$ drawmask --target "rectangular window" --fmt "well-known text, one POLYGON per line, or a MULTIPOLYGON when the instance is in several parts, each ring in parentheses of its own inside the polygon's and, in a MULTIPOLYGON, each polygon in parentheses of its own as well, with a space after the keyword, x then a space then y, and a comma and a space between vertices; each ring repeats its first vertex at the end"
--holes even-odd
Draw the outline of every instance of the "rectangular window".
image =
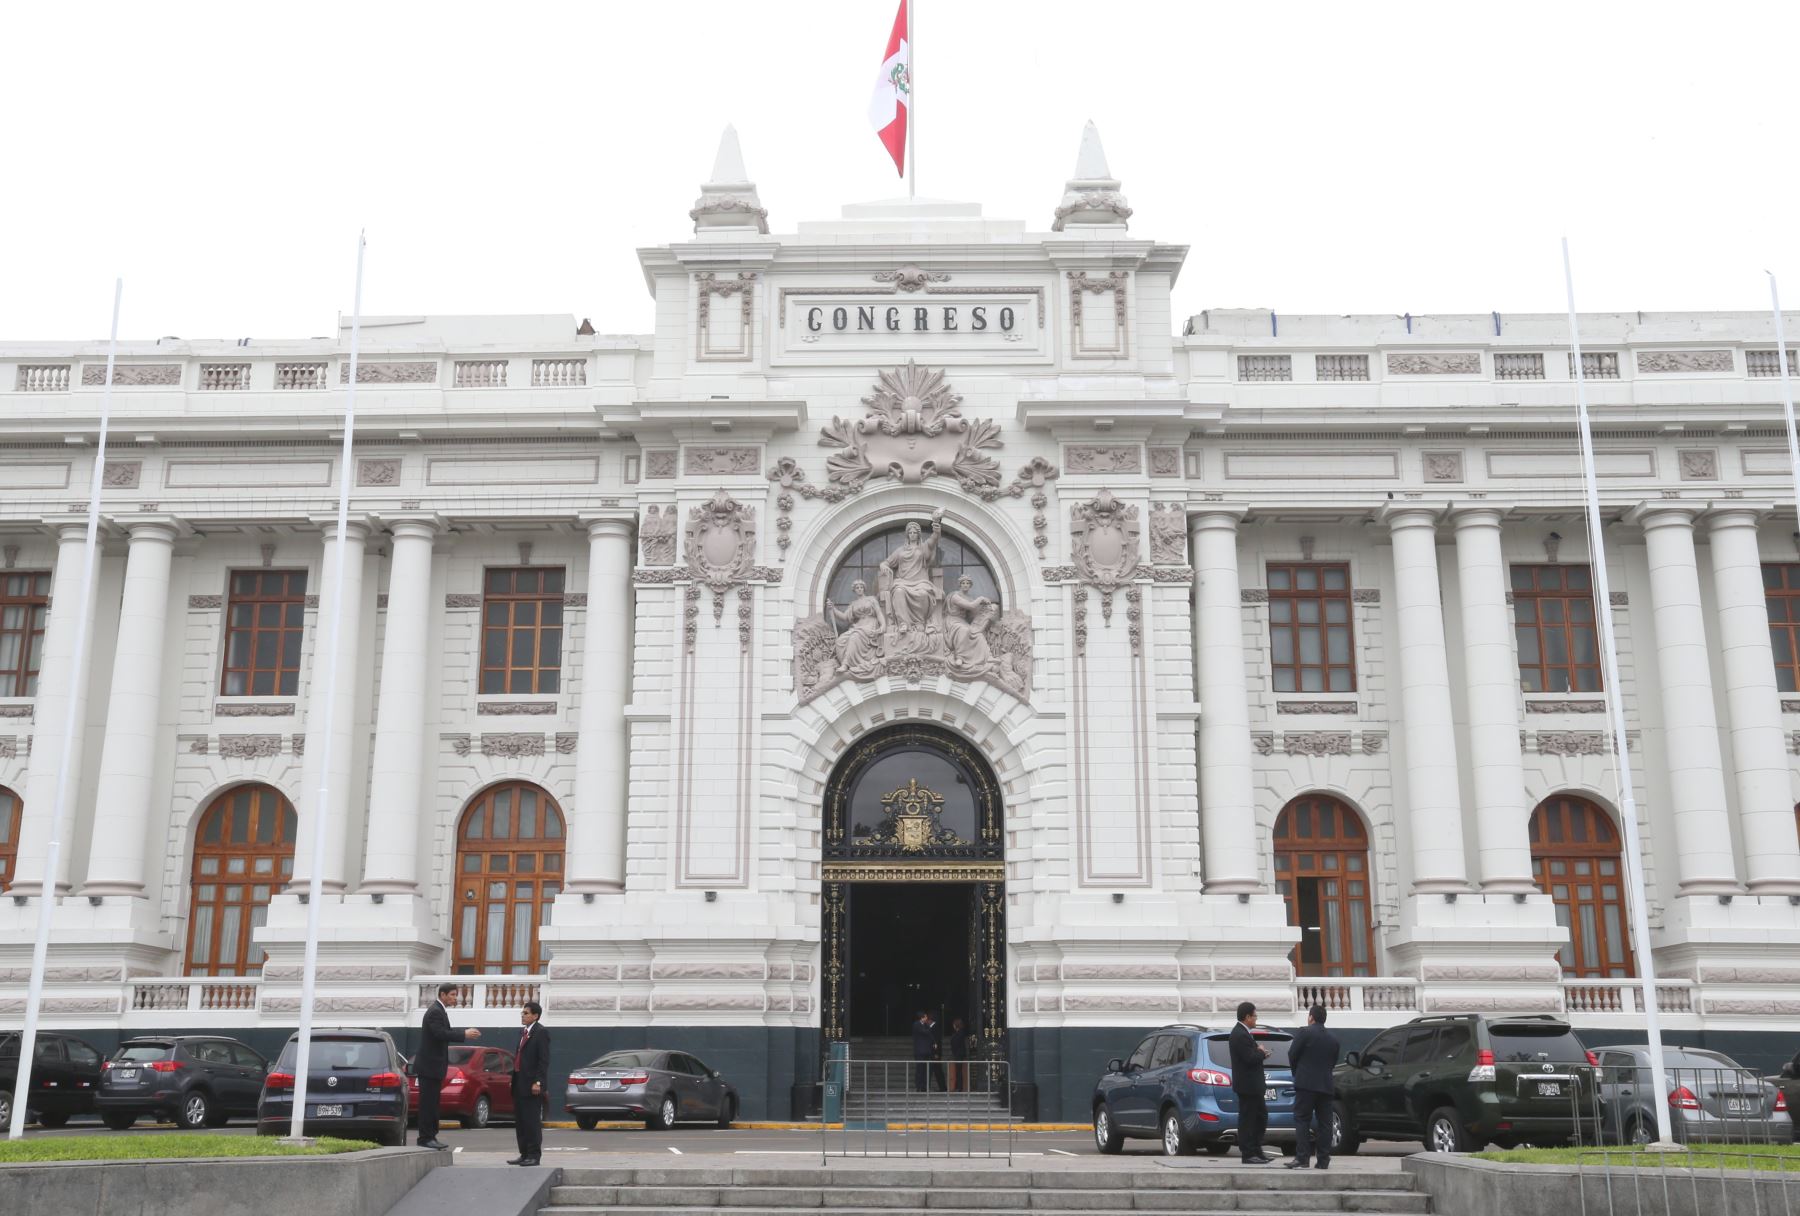
POLYGON ((6 572, 0 573, 0 697, 35 697, 49 604, 51 576, 48 572, 6 572))
POLYGON ((303 632, 307 578, 306 571, 255 570, 233 572, 230 576, 222 695, 231 696, 297 696, 303 632))
POLYGON ((1800 564, 1764 564, 1762 568, 1766 603, 1778 688, 1783 693, 1800 692, 1800 564))
POLYGON ((1355 692, 1355 675, 1351 631, 1351 597, 1348 564, 1289 563, 1269 565, 1267 574, 1274 687, 1277 692, 1355 692))
POLYGON ((1601 690, 1600 660, 1590 571, 1587 565, 1516 565, 1511 568, 1516 638, 1523 690, 1527 692, 1597 692, 1601 690))
POLYGON ((560 689, 564 569, 556 567, 490 568, 485 574, 480 692, 484 694, 521 693, 556 694, 560 689))

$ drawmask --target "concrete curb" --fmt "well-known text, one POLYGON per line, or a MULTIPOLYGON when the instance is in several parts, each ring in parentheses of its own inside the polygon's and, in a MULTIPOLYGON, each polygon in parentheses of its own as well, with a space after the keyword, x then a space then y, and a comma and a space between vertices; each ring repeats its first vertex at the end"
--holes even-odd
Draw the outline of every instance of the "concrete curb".
MULTIPOLYGON (((1009 1128, 1019 1133, 1088 1131, 1090 1126, 1085 1123, 1032 1123, 1028 1124, 984 1123, 946 1123, 894 1122, 887 1125, 892 1130, 910 1130, 1003 1131, 1009 1128)), ((821 1131, 821 1124, 814 1122, 735 1121, 730 1130, 763 1131, 821 1131)), ((551 1122, 544 1125, 548 1128, 574 1129, 577 1125, 572 1122, 551 1122)), ((635 1124, 613 1124, 614 1131, 632 1128, 635 1124)), ((844 1125, 840 1123, 829 1124, 831 1130, 842 1130, 844 1125)), ((602 1124, 595 1130, 606 1130, 608 1125, 602 1124)))
POLYGON ((1623 1166, 1502 1163, 1454 1154, 1422 1153, 1405 1158, 1401 1167, 1432 1197, 1434 1210, 1464 1216, 1564 1216, 1589 1211, 1614 1216, 1717 1216, 1721 1213, 1775 1212, 1784 1210, 1784 1173, 1776 1171, 1689 1169, 1672 1162, 1665 1168, 1639 1169, 1623 1166))

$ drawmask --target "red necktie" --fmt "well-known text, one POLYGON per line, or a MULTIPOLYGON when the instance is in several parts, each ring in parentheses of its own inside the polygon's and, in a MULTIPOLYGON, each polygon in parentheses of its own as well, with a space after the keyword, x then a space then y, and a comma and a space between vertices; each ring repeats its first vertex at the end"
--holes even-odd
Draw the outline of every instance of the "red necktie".
POLYGON ((521 1056, 525 1046, 529 1035, 529 1027, 522 1031, 517 1054, 521 1056))

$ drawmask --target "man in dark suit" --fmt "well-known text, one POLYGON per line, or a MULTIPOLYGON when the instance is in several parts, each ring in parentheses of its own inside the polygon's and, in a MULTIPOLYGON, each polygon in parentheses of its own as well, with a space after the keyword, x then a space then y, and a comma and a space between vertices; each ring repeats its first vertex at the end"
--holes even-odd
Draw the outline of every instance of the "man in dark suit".
POLYGON ((419 1078, 418 1147, 444 1149, 449 1147, 438 1140, 441 1091, 448 1067, 448 1048, 452 1043, 480 1038, 480 1031, 471 1027, 459 1033, 451 1027, 446 1010, 457 1003, 458 985, 448 982, 439 985, 437 998, 426 1010, 422 1019, 420 1045, 414 1061, 414 1070, 419 1078))
POLYGON ((1325 1028, 1327 1011, 1322 1004, 1314 1004, 1309 1011, 1307 1025, 1296 1033, 1289 1046, 1289 1058, 1296 1090, 1295 1114, 1297 1139, 1294 1159, 1286 1168, 1307 1170, 1315 1160, 1317 1169, 1328 1169, 1331 1150, 1331 1116, 1334 1092, 1334 1070, 1340 1055, 1339 1039, 1325 1028))
POLYGON ((912 1026, 912 1039, 915 1089, 921 1092, 929 1092, 932 1069, 931 1061, 937 1056, 937 1037, 936 1024, 929 1013, 921 1010, 912 1026))
POLYGON ((522 1029, 511 1077, 511 1090, 515 1113, 515 1132, 520 1156, 509 1160, 508 1165, 537 1166, 541 1159, 543 1114, 548 1094, 550 1038, 548 1030, 540 1025, 541 1005, 535 1001, 528 1001, 521 1010, 522 1029))
POLYGON ((1247 1000, 1239 1005, 1237 1011, 1238 1021, 1230 1033, 1229 1042, 1232 1071, 1231 1085, 1239 1107, 1239 1144, 1242 1161, 1246 1164, 1268 1164, 1272 1160, 1262 1152, 1262 1138, 1267 1126, 1265 1062, 1270 1050, 1256 1041, 1252 1033, 1257 1023, 1255 1005, 1247 1000))

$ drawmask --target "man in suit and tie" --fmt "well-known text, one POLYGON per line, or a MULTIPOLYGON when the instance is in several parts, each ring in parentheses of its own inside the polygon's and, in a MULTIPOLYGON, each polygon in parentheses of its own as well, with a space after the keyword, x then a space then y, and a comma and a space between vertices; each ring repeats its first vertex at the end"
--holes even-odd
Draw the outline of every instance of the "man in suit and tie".
POLYGON ((938 1053, 936 1023, 928 1012, 921 1010, 912 1026, 912 1039, 915 1089, 921 1092, 928 1092, 931 1086, 932 1062, 938 1053))
POLYGON ((515 1132, 520 1155, 507 1163, 529 1167, 541 1164, 543 1113, 548 1094, 550 1039, 549 1031, 540 1025, 541 1005, 535 1001, 528 1001, 521 1010, 522 1029, 511 1077, 511 1089, 515 1112, 515 1132))
POLYGON ((1256 1041, 1252 1033, 1258 1021, 1254 1003, 1244 1001, 1237 1008, 1238 1021, 1230 1033, 1229 1044, 1232 1069, 1231 1085, 1239 1107, 1239 1144, 1242 1162, 1246 1164, 1268 1164, 1272 1160, 1262 1152, 1262 1140, 1267 1124, 1265 1061, 1271 1051, 1256 1041))
POLYGON ((445 1150, 448 1146, 438 1140, 441 1091, 448 1067, 448 1047, 458 1041, 479 1039, 480 1031, 472 1027, 460 1032, 452 1029, 446 1009, 457 1004, 458 985, 447 982, 439 985, 437 997, 426 1010, 422 1019, 420 1045, 414 1061, 414 1068, 419 1080, 418 1147, 445 1150))
POLYGON ((1307 1025, 1296 1033, 1289 1046, 1289 1059, 1296 1089, 1295 1113, 1297 1138, 1294 1160, 1286 1167, 1292 1169, 1314 1168, 1309 1162, 1315 1162, 1318 1169, 1328 1169, 1331 1150, 1331 1116, 1334 1092, 1334 1070, 1340 1054, 1339 1040, 1324 1027, 1328 1013, 1322 1004, 1314 1004, 1309 1011, 1307 1025))

